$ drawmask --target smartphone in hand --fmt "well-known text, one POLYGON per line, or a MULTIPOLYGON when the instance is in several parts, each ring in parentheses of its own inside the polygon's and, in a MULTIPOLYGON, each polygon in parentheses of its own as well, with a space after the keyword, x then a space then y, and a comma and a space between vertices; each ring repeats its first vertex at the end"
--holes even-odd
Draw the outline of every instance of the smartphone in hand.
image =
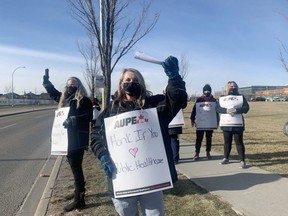
POLYGON ((49 68, 45 69, 45 75, 48 79, 49 77, 49 69, 47 69, 49 68))

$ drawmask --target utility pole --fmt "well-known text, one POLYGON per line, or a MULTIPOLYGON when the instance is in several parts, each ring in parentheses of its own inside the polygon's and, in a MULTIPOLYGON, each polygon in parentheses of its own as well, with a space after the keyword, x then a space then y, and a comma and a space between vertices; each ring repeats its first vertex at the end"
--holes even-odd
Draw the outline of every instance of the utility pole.
POLYGON ((12 107, 14 107, 14 89, 13 82, 13 78, 15 71, 21 68, 27 68, 24 66, 20 66, 16 68, 15 68, 13 72, 12 73, 12 107))

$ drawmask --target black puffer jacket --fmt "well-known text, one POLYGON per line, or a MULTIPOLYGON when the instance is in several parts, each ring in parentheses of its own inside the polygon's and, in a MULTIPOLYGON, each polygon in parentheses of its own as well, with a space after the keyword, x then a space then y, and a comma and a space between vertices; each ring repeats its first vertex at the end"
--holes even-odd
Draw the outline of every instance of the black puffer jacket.
MULTIPOLYGON (((185 85, 180 76, 168 81, 168 83, 166 95, 159 95, 151 96, 146 98, 144 107, 142 109, 156 108, 163 138, 164 143, 172 179, 174 183, 177 179, 177 173, 175 168, 168 130, 168 126, 171 121, 181 108, 185 108, 187 104, 187 94, 185 89, 185 85)), ((132 102, 128 103, 123 103, 123 107, 115 106, 111 111, 111 106, 107 107, 100 115, 97 120, 95 125, 92 129, 91 137, 92 141, 91 145, 94 153, 99 159, 103 155, 108 153, 108 152, 105 134, 104 118, 126 112, 140 109, 136 104, 132 102)), ((111 178, 108 182, 110 193, 112 190, 111 178)))
MULTIPOLYGON (((74 122, 72 127, 68 127, 67 131, 68 135, 68 151, 71 150, 84 149, 88 147, 89 143, 90 121, 92 120, 93 114, 92 102, 91 101, 88 97, 83 97, 80 102, 80 104, 78 108, 77 107, 77 101, 76 99, 72 99, 69 103, 70 108, 69 112, 68 117, 73 116, 75 116, 76 121, 74 125, 74 122)), ((48 85, 44 85, 44 86, 46 90, 49 94, 52 99, 59 103, 60 98, 61 96, 61 92, 54 88, 55 87, 52 84, 48 85)))

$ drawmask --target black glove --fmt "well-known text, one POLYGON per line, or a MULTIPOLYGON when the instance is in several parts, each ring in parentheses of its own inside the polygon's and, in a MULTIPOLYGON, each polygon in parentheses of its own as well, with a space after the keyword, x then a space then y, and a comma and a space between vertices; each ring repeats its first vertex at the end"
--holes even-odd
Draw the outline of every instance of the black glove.
POLYGON ((166 74, 169 78, 173 78, 178 75, 179 75, 179 71, 178 60, 176 57, 170 56, 165 60, 165 61, 160 64, 163 66, 163 67, 166 74))
POLYGON ((64 128, 69 128, 67 127, 72 126, 72 120, 69 116, 63 123, 64 128))
POLYGON ((43 85, 48 84, 50 84, 49 77, 49 69, 45 69, 45 75, 43 77, 43 85))

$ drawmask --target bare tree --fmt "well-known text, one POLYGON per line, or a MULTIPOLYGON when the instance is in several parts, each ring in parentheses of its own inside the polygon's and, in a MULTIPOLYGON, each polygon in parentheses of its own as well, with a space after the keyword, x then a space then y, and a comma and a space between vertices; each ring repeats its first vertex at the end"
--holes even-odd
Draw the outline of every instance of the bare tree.
MULTIPOLYGON (((280 48, 280 60, 286 72, 288 72, 288 67, 286 59, 288 55, 288 48, 279 38, 278 40, 279 42, 281 47, 280 48)), ((282 12, 278 10, 278 11, 275 12, 277 13, 281 16, 287 21, 288 21, 288 17, 285 12, 282 12)), ((285 1, 288 2, 287 0, 285 1)))
POLYGON ((89 40, 85 45, 81 44, 78 43, 78 47, 80 51, 80 52, 84 58, 85 59, 86 67, 85 71, 83 72, 85 80, 91 93, 91 98, 95 98, 98 92, 97 91, 98 86, 96 86, 96 81, 97 75, 101 74, 100 73, 100 69, 98 65, 99 60, 99 56, 97 51, 97 47, 95 44, 95 40, 94 42, 93 37, 88 31, 88 36, 89 40))
POLYGON ((288 50, 287 46, 280 41, 281 46, 280 53, 280 60, 283 66, 287 73, 288 71, 287 61, 285 59, 285 54, 287 58, 288 54, 288 50))
MULTIPOLYGON (((12 100, 12 93, 11 93, 12 91, 12 87, 10 83, 9 85, 5 86, 4 87, 4 94, 6 94, 6 97, 7 97, 10 92, 11 94, 11 98, 12 100)), ((7 98, 7 99, 11 99, 9 98, 7 98)))
POLYGON ((184 54, 182 54, 181 57, 179 67, 179 71, 181 76, 183 80, 187 77, 188 73, 189 66, 189 62, 186 55, 184 54))
POLYGON ((111 92, 111 75, 116 65, 122 57, 128 53, 134 45, 151 31, 157 23, 159 17, 156 13, 152 20, 148 22, 149 9, 151 4, 151 0, 141 1, 143 4, 138 18, 132 17, 129 20, 128 14, 136 14, 135 11, 127 12, 128 7, 135 1, 139 7, 139 1, 131 0, 99 0, 99 2, 95 0, 67 0, 71 7, 71 11, 74 16, 95 39, 99 53, 100 60, 100 64, 104 78, 104 97, 102 103, 103 109, 109 104, 111 92), (98 10, 94 7, 97 6, 98 10))

